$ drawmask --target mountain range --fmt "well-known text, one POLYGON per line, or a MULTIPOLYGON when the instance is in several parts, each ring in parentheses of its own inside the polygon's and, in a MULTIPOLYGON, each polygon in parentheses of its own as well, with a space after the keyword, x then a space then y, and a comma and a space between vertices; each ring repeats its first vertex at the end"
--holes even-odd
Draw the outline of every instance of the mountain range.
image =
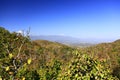
POLYGON ((40 35, 38 36, 30 36, 31 40, 46 40, 54 42, 56 42, 64 44, 71 46, 78 47, 85 47, 97 44, 98 42, 94 40, 90 39, 82 39, 69 36, 55 35, 40 35))

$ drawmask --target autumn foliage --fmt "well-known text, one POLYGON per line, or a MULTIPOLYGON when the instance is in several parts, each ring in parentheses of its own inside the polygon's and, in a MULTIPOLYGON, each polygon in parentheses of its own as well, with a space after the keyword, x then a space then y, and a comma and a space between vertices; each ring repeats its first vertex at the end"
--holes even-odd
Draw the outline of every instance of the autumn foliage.
POLYGON ((95 46, 86 48, 78 49, 72 48, 62 44, 55 42, 51 42, 43 40, 40 40, 32 41, 29 39, 29 35, 25 36, 23 34, 15 33, 16 32, 11 33, 7 30, 2 27, 0 27, 0 80, 119 80, 120 78, 120 68, 119 70, 120 64, 120 53, 119 55, 120 47, 120 42, 119 40, 112 43, 109 43, 99 44, 95 46))

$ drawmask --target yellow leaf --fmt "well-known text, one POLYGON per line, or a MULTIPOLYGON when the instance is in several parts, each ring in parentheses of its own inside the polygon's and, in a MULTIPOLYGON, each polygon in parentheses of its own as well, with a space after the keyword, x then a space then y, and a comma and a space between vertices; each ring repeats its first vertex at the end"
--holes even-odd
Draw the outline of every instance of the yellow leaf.
POLYGON ((31 58, 27 60, 27 63, 30 64, 31 62, 31 58))
POLYGON ((22 80, 25 80, 25 77, 23 77, 22 80))
POLYGON ((10 75, 14 74, 12 73, 14 72, 9 72, 10 75))
POLYGON ((8 71, 9 70, 9 66, 7 66, 5 70, 8 71))
POLYGON ((2 80, 1 76, 0 75, 0 80, 2 80))
POLYGON ((11 52, 9 55, 9 58, 12 58, 13 56, 11 52))

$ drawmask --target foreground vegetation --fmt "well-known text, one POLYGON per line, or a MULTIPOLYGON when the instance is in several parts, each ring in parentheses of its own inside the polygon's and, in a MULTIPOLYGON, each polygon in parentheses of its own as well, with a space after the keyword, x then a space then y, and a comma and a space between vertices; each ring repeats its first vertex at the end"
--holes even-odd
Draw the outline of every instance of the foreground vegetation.
POLYGON ((119 80, 120 78, 120 56, 119 52, 120 48, 120 42, 119 40, 114 42, 114 43, 101 44, 97 45, 97 46, 79 49, 72 48, 58 43, 42 40, 30 41, 29 36, 25 36, 21 34, 15 32, 11 33, 7 30, 2 27, 0 27, 0 80, 119 80))

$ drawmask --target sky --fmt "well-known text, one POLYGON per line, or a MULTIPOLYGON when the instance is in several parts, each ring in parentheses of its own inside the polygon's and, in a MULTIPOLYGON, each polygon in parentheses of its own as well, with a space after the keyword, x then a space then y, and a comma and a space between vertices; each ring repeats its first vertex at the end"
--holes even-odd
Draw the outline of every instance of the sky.
POLYGON ((30 26, 30 35, 59 35, 70 36, 80 38, 85 38, 89 39, 90 38, 107 40, 114 39, 112 40, 119 39, 120 39, 120 0, 0 0, 0 26, 1 26, 12 32, 12 31, 16 31, 23 30, 25 31, 29 29, 30 26))

